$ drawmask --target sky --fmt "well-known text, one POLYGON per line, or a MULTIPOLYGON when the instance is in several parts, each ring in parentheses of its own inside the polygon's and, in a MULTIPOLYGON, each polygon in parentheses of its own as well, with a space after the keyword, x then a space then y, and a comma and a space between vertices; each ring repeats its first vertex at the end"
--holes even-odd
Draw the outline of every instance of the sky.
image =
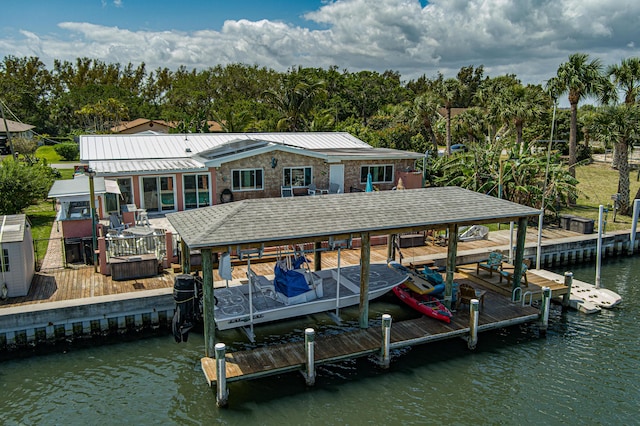
POLYGON ((232 63, 254 64, 282 71, 298 65, 325 68, 336 65, 340 70, 398 71, 406 82, 421 76, 434 77, 439 71, 446 77, 454 77, 462 66, 484 66, 486 77, 514 74, 525 84, 545 84, 572 53, 583 52, 601 60, 604 65, 618 64, 624 58, 640 56, 640 1, 636 0, 249 0, 236 1, 200 0, 1 0, 0 37, 0 58, 10 55, 20 57, 37 56, 50 69, 54 59, 73 61, 79 57, 97 58, 107 63, 145 63, 148 71, 159 67, 197 69, 232 63))

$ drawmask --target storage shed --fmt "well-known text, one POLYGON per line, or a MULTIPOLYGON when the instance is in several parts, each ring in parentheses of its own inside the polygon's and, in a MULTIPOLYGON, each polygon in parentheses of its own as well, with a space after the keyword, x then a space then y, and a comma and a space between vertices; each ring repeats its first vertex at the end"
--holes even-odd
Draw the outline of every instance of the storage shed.
POLYGON ((2 298, 25 296, 28 294, 35 271, 34 252, 31 225, 24 214, 0 216, 0 278, 2 282, 0 289, 2 298))

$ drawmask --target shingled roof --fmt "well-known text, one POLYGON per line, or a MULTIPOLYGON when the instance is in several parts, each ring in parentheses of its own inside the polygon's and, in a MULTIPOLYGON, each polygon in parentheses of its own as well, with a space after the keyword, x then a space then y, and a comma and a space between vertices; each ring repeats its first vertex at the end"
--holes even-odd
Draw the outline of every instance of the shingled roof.
POLYGON ((369 232, 373 234, 399 233, 420 229, 440 229, 454 223, 461 225, 493 223, 514 220, 524 217, 538 215, 541 210, 456 187, 442 187, 397 191, 386 191, 285 198, 273 198, 246 200, 198 209, 167 214, 167 218, 190 249, 209 248, 220 248, 237 245, 280 244, 284 241, 315 241, 326 240, 331 236, 354 234, 369 232))

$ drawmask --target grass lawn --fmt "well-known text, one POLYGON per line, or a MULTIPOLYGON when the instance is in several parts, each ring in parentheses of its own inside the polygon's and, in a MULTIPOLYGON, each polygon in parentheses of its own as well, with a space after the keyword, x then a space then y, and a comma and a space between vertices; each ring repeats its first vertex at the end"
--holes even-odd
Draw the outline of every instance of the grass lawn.
MULTIPOLYGON (((594 219, 597 227, 599 205, 602 205, 610 211, 605 215, 606 225, 606 230, 625 230, 631 228, 631 217, 617 214, 615 223, 613 220, 613 208, 611 196, 617 193, 619 175, 617 170, 612 169, 609 164, 601 163, 594 163, 589 165, 583 166, 576 168, 576 176, 580 183, 578 187, 581 192, 577 201, 577 205, 572 208, 563 208, 560 214, 569 214, 594 219)), ((630 197, 632 201, 640 187, 640 183, 637 179, 637 172, 630 173, 630 197)))

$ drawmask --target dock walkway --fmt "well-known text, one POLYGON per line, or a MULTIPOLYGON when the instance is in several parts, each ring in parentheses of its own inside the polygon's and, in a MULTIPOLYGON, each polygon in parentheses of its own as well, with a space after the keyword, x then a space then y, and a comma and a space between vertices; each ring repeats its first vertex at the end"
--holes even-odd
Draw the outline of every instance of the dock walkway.
MULTIPOLYGON (((225 354, 227 382, 252 379, 304 369, 306 360, 304 342, 292 342, 225 354)), ((457 337, 464 338, 470 333, 470 314, 468 306, 463 305, 459 311, 454 314, 450 324, 426 317, 415 318, 391 323, 391 349, 395 349, 457 337)), ((316 337, 314 355, 315 363, 320 364, 379 354, 383 346, 381 328, 372 326, 367 329, 316 337)), ((512 302, 505 296, 489 289, 485 296, 485 304, 478 317, 478 331, 485 331, 533 321, 539 319, 539 310, 531 306, 512 302)), ((201 361, 202 370, 210 387, 217 383, 215 358, 203 357, 201 361)), ((458 275, 455 282, 471 284, 478 287, 476 282, 458 275)))

